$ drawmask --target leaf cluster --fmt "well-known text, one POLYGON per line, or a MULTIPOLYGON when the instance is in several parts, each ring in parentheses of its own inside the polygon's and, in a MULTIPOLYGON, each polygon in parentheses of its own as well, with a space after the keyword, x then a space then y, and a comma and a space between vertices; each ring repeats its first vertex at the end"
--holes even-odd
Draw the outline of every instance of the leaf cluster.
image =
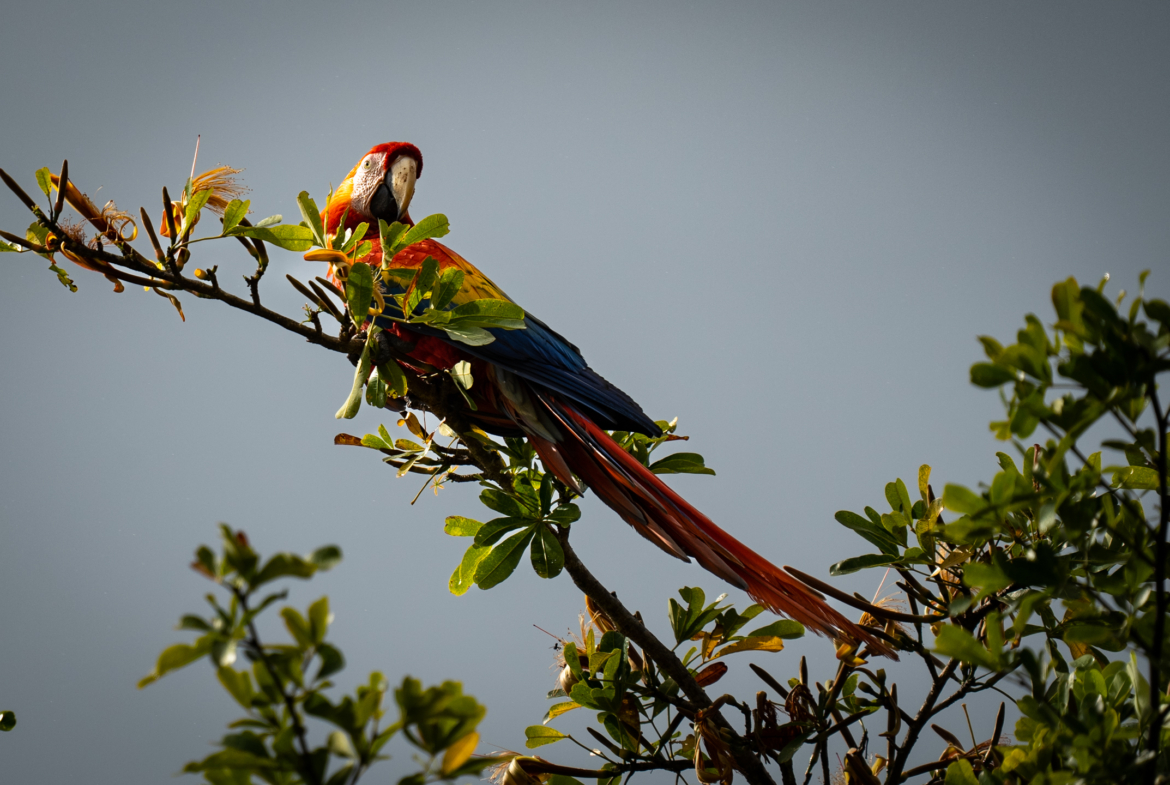
POLYGON ((217 751, 184 767, 184 772, 201 774, 212 785, 250 783, 253 777, 272 784, 352 785, 376 762, 387 758, 381 750, 398 733, 423 754, 421 769, 402 781, 417 785, 477 774, 496 761, 490 758, 471 758, 479 738, 475 730, 486 711, 454 681, 427 688, 408 676, 392 695, 400 716, 395 723, 384 723, 389 682, 377 671, 351 693, 333 698, 334 678, 346 665, 342 652, 326 640, 332 617, 327 596, 311 603, 304 613, 288 605, 278 611, 290 640, 279 644, 261 642, 255 619, 287 595, 287 589, 258 596, 261 587, 284 578, 305 579, 340 562, 341 554, 335 546, 321 547, 306 557, 280 552, 263 561, 243 533, 221 524, 221 553, 201 545, 191 566, 229 594, 226 606, 213 594, 206 595, 212 616, 183 615, 178 628, 199 633, 193 644, 176 644, 161 652, 153 672, 140 681, 139 688, 207 656, 221 685, 243 710, 245 716, 230 723, 217 751), (311 742, 310 716, 332 727, 318 743, 311 742), (235 668, 242 652, 247 667, 235 668))

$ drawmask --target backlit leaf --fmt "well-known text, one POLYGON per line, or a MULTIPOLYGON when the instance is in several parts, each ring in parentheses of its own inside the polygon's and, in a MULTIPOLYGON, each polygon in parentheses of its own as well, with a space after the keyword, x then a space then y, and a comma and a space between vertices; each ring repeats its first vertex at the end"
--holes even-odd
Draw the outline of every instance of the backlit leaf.
POLYGON ((567 735, 553 728, 542 725, 530 726, 525 729, 526 742, 525 745, 528 749, 533 749, 559 741, 567 737, 567 735))
POLYGON ((195 645, 181 644, 176 644, 169 647, 160 654, 154 670, 138 682, 138 688, 141 689, 169 672, 183 667, 201 658, 210 652, 212 644, 211 636, 204 636, 196 641, 195 645))
POLYGON ((238 226, 225 233, 230 236, 243 236, 258 239, 289 251, 299 252, 309 250, 312 246, 313 239, 312 230, 306 227, 298 225, 277 225, 270 227, 252 227, 238 226))
POLYGON ((784 649, 784 642, 780 637, 765 635, 761 636, 750 636, 722 647, 716 653, 712 660, 726 655, 744 651, 761 651, 778 652, 784 649))
POLYGON ((368 312, 373 294, 373 272, 371 266, 364 264, 356 264, 351 267, 346 284, 346 300, 355 325, 363 325, 368 317, 368 312))
POLYGON ((250 200, 245 200, 233 199, 225 209, 223 217, 223 226, 222 233, 225 235, 238 226, 241 220, 246 216, 250 206, 250 200))
POLYGON ((935 641, 935 651, 940 654, 957 659, 963 662, 981 666, 990 670, 995 670, 998 666, 998 658, 986 648, 969 632, 957 626, 948 624, 941 627, 935 641))
POLYGON ((441 769, 441 774, 448 776, 466 762, 474 752, 479 741, 479 734, 473 731, 454 742, 446 751, 442 760, 441 769))
POLYGON ((297 196, 297 201, 302 217, 313 233, 313 239, 316 245, 326 247, 325 233, 318 207, 307 191, 303 191, 297 196))
POLYGON ((474 536, 483 525, 482 523, 468 518, 457 516, 448 516, 445 521, 444 531, 449 535, 462 537, 467 536, 474 536))
POLYGON ((43 167, 35 171, 36 179, 40 188, 47 197, 51 198, 52 190, 52 176, 50 171, 47 167, 43 167))
POLYGON ((479 563, 491 550, 490 546, 478 546, 473 544, 468 548, 459 564, 449 580, 449 589, 455 596, 460 596, 466 593, 474 583, 474 575, 479 563))

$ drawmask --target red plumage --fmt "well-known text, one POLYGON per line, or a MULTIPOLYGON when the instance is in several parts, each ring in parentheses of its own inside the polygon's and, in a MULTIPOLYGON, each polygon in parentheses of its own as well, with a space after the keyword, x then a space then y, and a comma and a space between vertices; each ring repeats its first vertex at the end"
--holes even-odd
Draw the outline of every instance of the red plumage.
MULTIPOLYGON (((634 529, 668 553, 686 561, 693 557, 707 570, 740 589, 773 612, 791 617, 817 633, 867 643, 878 653, 897 659, 891 648, 829 606, 822 595, 796 580, 727 533, 679 496, 606 433, 606 428, 649 432, 658 429, 630 398, 592 371, 571 344, 528 313, 528 330, 497 333, 497 344, 506 346, 493 355, 492 344, 474 348, 388 321, 387 329, 403 341, 415 372, 452 368, 460 360, 470 361, 475 382, 470 392, 478 408, 465 414, 490 432, 526 436, 549 471, 571 488, 582 492, 577 476, 634 529)), ((507 297, 486 276, 445 246, 429 240, 401 251, 390 264, 396 267, 416 267, 429 255, 443 268, 457 267, 465 272, 464 293, 472 297, 507 297)), ((324 210, 329 233, 375 220, 354 195, 355 166, 324 210)), ((421 173, 421 153, 412 145, 399 142, 374 147, 367 156, 379 152, 385 170, 402 154, 414 158, 421 173)), ((381 255, 378 245, 366 259, 377 265, 381 255)), ((404 208, 398 220, 411 223, 404 208)))

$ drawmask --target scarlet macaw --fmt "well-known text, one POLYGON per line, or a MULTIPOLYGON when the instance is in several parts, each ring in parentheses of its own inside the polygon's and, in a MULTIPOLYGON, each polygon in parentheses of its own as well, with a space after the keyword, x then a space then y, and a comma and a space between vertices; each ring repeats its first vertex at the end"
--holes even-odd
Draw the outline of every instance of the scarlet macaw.
MULTIPOLYGON (((662 432, 635 401, 590 368, 576 347, 528 312, 523 330, 492 330, 496 340, 480 347, 457 343, 438 330, 383 320, 376 320, 419 365, 448 370, 461 360, 471 363, 477 409, 467 415, 490 432, 527 437, 544 464, 564 485, 582 492, 577 476, 629 525, 667 553, 689 563, 691 556, 710 572, 737 587, 774 612, 787 615, 819 633, 866 641, 888 655, 890 650, 832 608, 820 596, 723 531, 610 438, 606 430, 626 430, 658 437, 662 432)), ((416 180, 422 170, 422 155, 413 144, 394 142, 373 147, 343 180, 321 216, 328 234, 351 229, 364 222, 376 227, 379 220, 412 224, 408 211, 416 180)), ((429 255, 444 269, 455 267, 465 272, 463 285, 450 307, 475 299, 489 298, 511 300, 494 282, 452 250, 432 239, 400 250, 389 266, 418 268, 429 255)), ((364 260, 377 266, 382 258, 377 231, 372 232, 374 249, 364 260)))

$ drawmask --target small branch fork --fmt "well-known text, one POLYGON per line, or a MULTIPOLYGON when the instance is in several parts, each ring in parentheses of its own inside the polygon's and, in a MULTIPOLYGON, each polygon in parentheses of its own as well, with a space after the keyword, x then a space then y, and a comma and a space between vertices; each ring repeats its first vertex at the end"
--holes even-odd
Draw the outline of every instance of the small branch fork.
MULTIPOLYGON (((253 655, 260 659, 280 693, 283 699, 296 735, 299 748, 302 773, 307 783, 319 783, 313 765, 305 727, 296 706, 295 696, 286 690, 278 672, 274 667, 260 639, 254 623, 251 619, 247 624, 248 638, 244 641, 253 655)), ((246 617, 249 613, 247 593, 235 586, 228 586, 239 603, 242 612, 246 617)))

